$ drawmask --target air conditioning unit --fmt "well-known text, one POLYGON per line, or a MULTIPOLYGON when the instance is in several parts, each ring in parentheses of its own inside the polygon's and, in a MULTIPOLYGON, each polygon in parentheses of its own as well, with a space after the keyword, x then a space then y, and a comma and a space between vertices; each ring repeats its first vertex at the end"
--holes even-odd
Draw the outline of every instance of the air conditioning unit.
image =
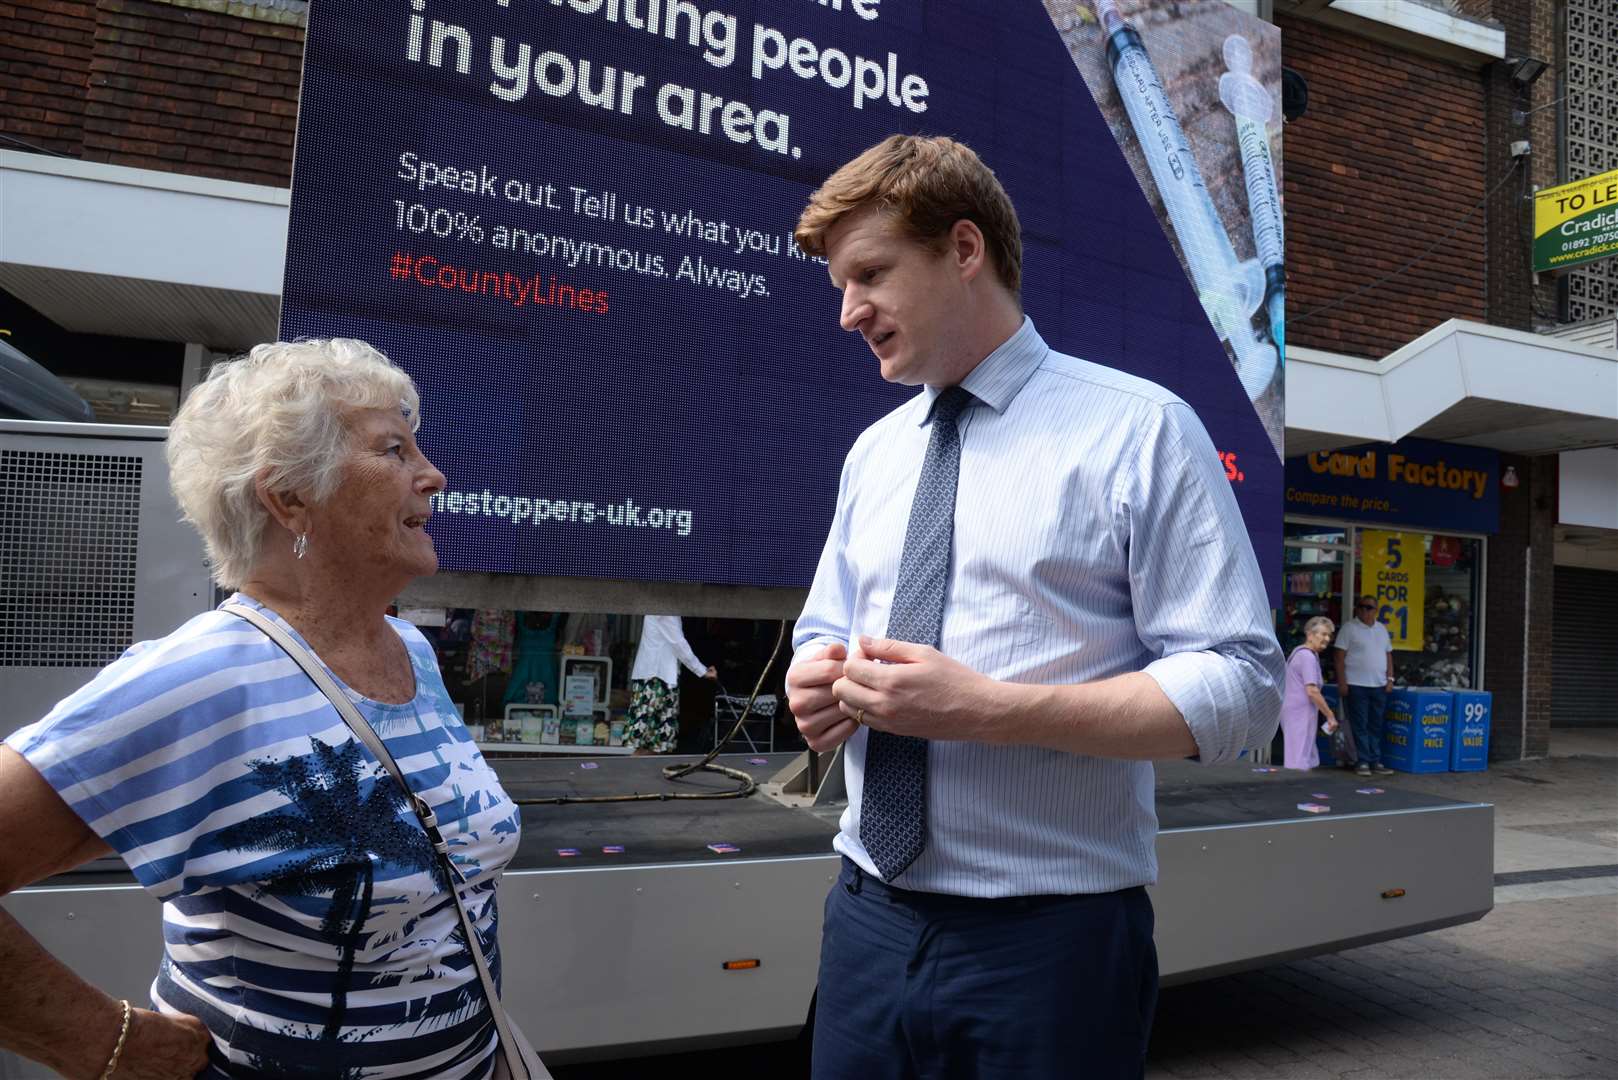
POLYGON ((138 641, 160 638, 216 602, 200 535, 181 521, 169 487, 165 447, 167 428, 0 420, 0 615, 0 686, 4 687, 5 712, 0 717, 0 737, 39 718, 138 641))

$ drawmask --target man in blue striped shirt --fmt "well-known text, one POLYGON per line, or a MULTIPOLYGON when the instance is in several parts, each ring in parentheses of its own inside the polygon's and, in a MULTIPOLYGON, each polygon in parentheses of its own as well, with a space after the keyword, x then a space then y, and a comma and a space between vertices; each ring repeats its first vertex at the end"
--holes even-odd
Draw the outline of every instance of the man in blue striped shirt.
POLYGON ((845 870, 827 900, 814 1046, 815 1077, 1141 1075, 1157 989, 1151 906, 1143 888, 1156 879, 1153 759, 1192 757, 1219 764, 1270 740, 1277 725, 1283 669, 1260 573, 1217 453, 1190 407, 1157 384, 1050 350, 1020 309, 1021 237, 1014 208, 996 179, 971 150, 950 140, 895 135, 838 170, 812 197, 795 234, 803 251, 827 257, 844 329, 862 334, 887 380, 923 389, 860 435, 845 461, 833 523, 795 638, 788 697, 802 734, 817 751, 844 744, 849 803, 836 842, 845 870))

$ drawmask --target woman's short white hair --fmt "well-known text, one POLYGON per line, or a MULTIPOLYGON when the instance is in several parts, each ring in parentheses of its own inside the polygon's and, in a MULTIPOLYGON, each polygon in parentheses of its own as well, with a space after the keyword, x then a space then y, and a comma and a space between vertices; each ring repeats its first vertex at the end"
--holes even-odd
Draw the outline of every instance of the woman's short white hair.
POLYGON ((339 484, 349 436, 345 415, 354 409, 404 409, 414 429, 419 422, 419 396, 412 379, 377 350, 360 340, 335 338, 258 345, 242 357, 217 364, 189 396, 171 425, 167 446, 171 485, 184 518, 196 527, 204 539, 215 581, 224 588, 238 588, 257 563, 269 514, 255 492, 261 474, 272 491, 308 491, 316 502, 329 498, 339 484))
POLYGON ((1304 626, 1304 632, 1306 636, 1313 633, 1318 629, 1324 629, 1329 633, 1335 633, 1335 625, 1332 619, 1325 616, 1316 616, 1309 619, 1304 626))

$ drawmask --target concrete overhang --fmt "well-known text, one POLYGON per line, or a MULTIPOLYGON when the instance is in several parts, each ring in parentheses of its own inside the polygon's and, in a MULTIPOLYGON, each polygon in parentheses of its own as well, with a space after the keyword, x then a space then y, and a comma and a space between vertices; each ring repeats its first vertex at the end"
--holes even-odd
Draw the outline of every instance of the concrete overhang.
POLYGON ((1480 68, 1506 56, 1506 34, 1499 24, 1470 17, 1435 0, 1275 0, 1274 11, 1315 21, 1391 46, 1434 57, 1470 68, 1480 68))
POLYGON ((196 343, 233 351, 275 337, 286 248, 289 192, 285 189, 0 150, 0 287, 70 331, 196 343))
POLYGON ((1618 352, 1546 336, 1451 319, 1377 362, 1300 347, 1288 347, 1286 375, 1287 411, 1285 450, 1288 457, 1372 441, 1391 442, 1410 436, 1492 448, 1524 456, 1618 444, 1618 352))

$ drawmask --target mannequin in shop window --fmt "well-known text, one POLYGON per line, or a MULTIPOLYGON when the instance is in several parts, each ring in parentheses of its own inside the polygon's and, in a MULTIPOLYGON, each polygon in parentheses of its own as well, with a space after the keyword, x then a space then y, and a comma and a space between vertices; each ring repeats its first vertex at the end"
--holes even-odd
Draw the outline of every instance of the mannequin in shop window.
POLYGON ((636 755, 671 753, 675 750, 679 727, 679 668, 682 664, 696 676, 717 680, 716 668, 702 664, 684 637, 681 619, 678 615, 649 615, 645 618, 640 642, 631 672, 631 700, 625 734, 625 744, 633 747, 636 755))
POLYGON ((559 659, 558 632, 560 620, 550 612, 521 612, 516 622, 515 661, 503 700, 503 704, 557 704, 559 659))

